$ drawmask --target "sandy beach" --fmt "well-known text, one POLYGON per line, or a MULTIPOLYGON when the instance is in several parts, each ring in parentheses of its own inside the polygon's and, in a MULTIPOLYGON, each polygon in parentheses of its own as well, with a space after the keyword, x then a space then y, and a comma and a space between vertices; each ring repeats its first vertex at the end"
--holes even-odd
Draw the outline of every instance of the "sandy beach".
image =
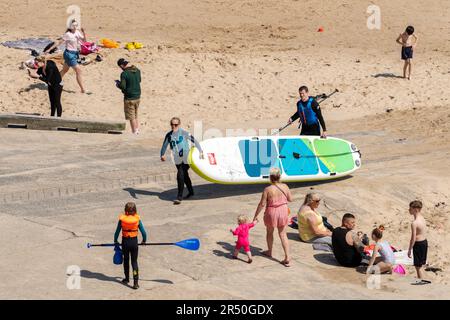
MULTIPOLYGON (((450 175, 447 168, 450 154, 450 58, 450 3, 444 0, 434 1, 432 5, 419 1, 376 1, 381 10, 381 30, 369 30, 366 25, 368 2, 326 1, 183 1, 179 0, 157 1, 129 0, 125 9, 105 0, 77 2, 89 41, 107 38, 122 42, 139 41, 145 45, 140 50, 102 49, 104 60, 83 67, 84 82, 89 94, 80 94, 73 70, 64 77, 63 117, 124 121, 122 93, 113 86, 121 73, 115 62, 123 56, 142 71, 141 134, 137 137, 127 131, 121 135, 89 134, 0 128, 0 215, 3 227, 0 254, 9 259, 0 261, 0 299, 293 299, 449 299, 450 238, 449 233, 450 175), (259 254, 266 249, 264 226, 259 225, 250 233, 255 260, 251 265, 230 259, 235 240, 229 232, 239 213, 253 215, 264 186, 227 186, 211 184, 192 173, 197 196, 177 207, 171 203, 177 192, 174 164, 159 162, 159 150, 172 116, 180 116, 184 128, 194 130, 194 122, 201 122, 203 131, 210 129, 273 129, 284 125, 295 110, 299 85, 308 85, 312 95, 340 91, 321 106, 330 135, 354 142, 362 151, 363 167, 350 177, 331 182, 290 184, 295 201, 289 205, 292 212, 298 211, 306 192, 318 191, 324 200, 319 210, 337 227, 344 212, 355 213, 359 230, 369 233, 375 225, 384 224, 386 239, 399 249, 407 250, 410 234, 409 201, 422 199, 429 230, 429 264, 442 272, 426 272, 432 286, 410 286, 415 277, 414 267, 409 267, 407 276, 383 275, 380 288, 373 291, 367 287, 367 276, 357 270, 338 266, 332 255, 313 250, 310 244, 300 242, 297 230, 288 229, 293 261, 290 269, 259 254), (118 215, 127 201, 136 201, 151 241, 172 241, 197 236, 203 245, 197 253, 174 248, 145 248, 140 250, 141 290, 133 291, 120 284, 123 268, 112 265, 112 249, 86 249, 86 242, 112 242, 118 215), (400 47, 394 41, 409 23, 415 25, 420 41, 414 56, 412 80, 401 79, 400 47), (81 290, 67 289, 67 267, 72 265, 81 267, 81 290), (247 280, 247 290, 240 290, 236 284, 243 275, 247 280)), ((69 1, 26 1, 10 6, 0 0, 4 8, 0 14, 0 42, 36 37, 55 39, 64 33, 69 1)), ((31 79, 18 67, 29 57, 29 51, 12 49, 0 45, 1 66, 0 113, 19 112, 49 114, 48 93, 40 81, 31 79)), ((274 257, 282 259, 281 245, 276 237, 274 257)), ((299 131, 292 126, 282 133, 295 136, 299 131)))

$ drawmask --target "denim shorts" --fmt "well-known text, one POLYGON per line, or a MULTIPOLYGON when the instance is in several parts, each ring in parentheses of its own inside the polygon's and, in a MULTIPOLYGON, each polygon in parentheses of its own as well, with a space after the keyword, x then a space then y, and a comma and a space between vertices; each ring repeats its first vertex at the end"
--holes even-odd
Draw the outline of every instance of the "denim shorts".
POLYGON ((77 60, 78 60, 79 55, 78 51, 73 51, 65 50, 63 55, 65 63, 70 67, 74 67, 78 64, 77 60))

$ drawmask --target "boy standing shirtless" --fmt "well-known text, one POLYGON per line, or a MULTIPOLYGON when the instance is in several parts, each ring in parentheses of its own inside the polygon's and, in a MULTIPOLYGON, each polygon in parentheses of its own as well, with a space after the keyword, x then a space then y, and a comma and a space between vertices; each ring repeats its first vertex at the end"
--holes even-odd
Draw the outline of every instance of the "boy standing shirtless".
POLYGON ((416 269, 417 275, 419 280, 413 284, 421 285, 426 284, 430 284, 431 282, 423 279, 424 272, 423 267, 426 264, 427 260, 428 243, 426 237, 427 229, 426 222, 424 218, 421 213, 422 206, 423 206, 421 201, 415 200, 410 203, 409 208, 409 213, 414 216, 414 220, 411 224, 411 238, 408 253, 408 257, 411 258, 411 254, 413 251, 414 261, 414 265, 416 269))
POLYGON ((418 41, 418 37, 414 33, 414 26, 408 26, 405 31, 401 34, 399 36, 395 41, 401 45, 402 45, 401 59, 405 61, 403 71, 403 78, 406 78, 406 73, 408 69, 408 80, 412 79, 411 78, 411 70, 412 64, 413 52, 417 45, 418 41))

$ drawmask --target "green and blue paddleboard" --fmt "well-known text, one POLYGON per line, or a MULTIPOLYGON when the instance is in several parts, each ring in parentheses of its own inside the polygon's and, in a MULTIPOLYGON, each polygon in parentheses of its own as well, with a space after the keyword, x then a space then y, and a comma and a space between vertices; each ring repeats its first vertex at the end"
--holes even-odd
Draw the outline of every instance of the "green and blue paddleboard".
POLYGON ((190 166, 199 176, 211 182, 223 184, 245 184, 268 183, 269 173, 271 167, 278 167, 282 174, 282 181, 289 182, 316 181, 334 179, 348 175, 361 167, 361 156, 357 147, 349 141, 331 137, 326 139, 315 136, 263 136, 259 137, 230 137, 209 139, 201 142, 204 158, 200 159, 199 152, 196 148, 192 148, 189 155, 190 166))

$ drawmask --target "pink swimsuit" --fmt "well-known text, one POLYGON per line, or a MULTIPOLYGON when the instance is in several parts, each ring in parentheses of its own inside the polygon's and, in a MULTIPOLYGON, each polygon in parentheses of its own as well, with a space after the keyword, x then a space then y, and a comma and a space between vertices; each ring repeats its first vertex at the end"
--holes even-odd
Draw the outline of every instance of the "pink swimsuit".
POLYGON ((233 232, 233 235, 238 236, 238 238, 236 244, 236 250, 240 250, 243 247, 246 253, 250 251, 249 234, 249 230, 255 226, 255 224, 253 223, 249 223, 247 224, 242 224, 237 227, 233 232))
POLYGON ((287 225, 289 221, 289 211, 287 204, 287 200, 285 196, 275 199, 268 200, 267 207, 264 216, 264 222, 266 226, 274 228, 283 227, 287 225))

